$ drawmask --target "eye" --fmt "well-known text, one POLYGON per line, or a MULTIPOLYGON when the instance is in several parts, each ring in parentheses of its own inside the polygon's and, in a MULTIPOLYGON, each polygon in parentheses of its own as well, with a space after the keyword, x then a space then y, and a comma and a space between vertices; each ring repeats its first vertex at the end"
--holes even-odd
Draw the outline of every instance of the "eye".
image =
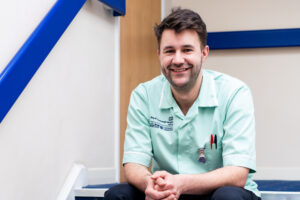
POLYGON ((175 52, 176 51, 172 49, 168 49, 163 52, 166 54, 170 54, 175 52))
POLYGON ((190 48, 186 48, 182 50, 184 51, 182 52, 189 53, 187 52, 192 52, 194 50, 190 48))

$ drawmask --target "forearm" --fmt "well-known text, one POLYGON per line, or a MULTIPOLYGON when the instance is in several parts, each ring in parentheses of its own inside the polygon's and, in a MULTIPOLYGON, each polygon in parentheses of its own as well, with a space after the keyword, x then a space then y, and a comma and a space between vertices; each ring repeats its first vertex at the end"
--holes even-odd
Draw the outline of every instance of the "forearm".
POLYGON ((198 175, 193 174, 187 175, 188 174, 177 175, 180 183, 180 189, 182 194, 205 194, 209 193, 218 188, 224 186, 231 186, 244 187, 249 173, 249 169, 243 167, 227 166, 207 173, 201 174, 196 174, 198 175))
POLYGON ((152 175, 148 168, 142 165, 134 163, 126 163, 124 167, 125 177, 128 183, 132 184, 133 185, 142 191, 145 191, 146 187, 151 175, 152 175))

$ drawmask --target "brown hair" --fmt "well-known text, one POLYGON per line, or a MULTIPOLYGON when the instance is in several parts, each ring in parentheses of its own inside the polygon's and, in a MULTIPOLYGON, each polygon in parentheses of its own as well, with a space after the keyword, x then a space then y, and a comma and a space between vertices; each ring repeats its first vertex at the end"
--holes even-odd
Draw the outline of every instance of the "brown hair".
POLYGON ((206 46, 207 38, 207 34, 206 25, 200 16, 195 12, 191 10, 187 9, 175 8, 177 9, 172 9, 172 11, 160 24, 156 24, 154 28, 154 30, 158 43, 158 48, 160 48, 161 37, 164 30, 167 29, 171 29, 175 31, 176 33, 180 33, 180 32, 188 29, 196 31, 199 37, 201 48, 205 48, 203 47, 206 46))

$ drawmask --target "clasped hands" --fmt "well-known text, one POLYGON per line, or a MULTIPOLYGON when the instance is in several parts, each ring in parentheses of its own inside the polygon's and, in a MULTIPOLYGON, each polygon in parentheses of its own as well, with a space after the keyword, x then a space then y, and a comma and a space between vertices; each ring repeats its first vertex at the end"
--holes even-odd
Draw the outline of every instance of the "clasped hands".
POLYGON ((158 171, 153 174, 153 175, 148 177, 147 186, 146 191, 145 189, 146 200, 178 200, 181 193, 180 185, 179 175, 173 175, 165 171, 158 171))

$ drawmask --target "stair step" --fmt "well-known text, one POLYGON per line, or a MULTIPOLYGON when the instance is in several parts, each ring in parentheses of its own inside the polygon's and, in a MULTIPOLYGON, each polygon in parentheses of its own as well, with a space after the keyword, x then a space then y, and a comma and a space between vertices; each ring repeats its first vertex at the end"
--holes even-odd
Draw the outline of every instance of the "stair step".
POLYGON ((103 197, 75 197, 75 200, 103 200, 103 197))
POLYGON ((93 185, 90 185, 86 186, 81 189, 77 189, 73 192, 75 192, 76 200, 99 200, 103 199, 105 191, 106 191, 111 187, 117 184, 118 183, 113 183, 109 184, 93 185))
POLYGON ((76 189, 75 192, 75 196, 78 197, 104 197, 104 193, 109 189, 107 188, 83 188, 81 189, 76 189))
POLYGON ((258 188, 261 192, 262 200, 299 200, 300 198, 300 181, 292 181, 272 180, 257 180, 255 181, 258 185, 258 188))
MULTIPOLYGON (((299 200, 300 198, 300 181, 292 181, 270 180, 256 180, 258 187, 261 192, 262 196, 262 200, 299 200)), ((103 200, 104 194, 109 188, 117 184, 118 183, 112 183, 112 184, 90 185, 87 186, 80 189, 75 190, 75 192, 76 200, 103 200)))
POLYGON ((261 191, 271 191, 288 192, 300 192, 300 181, 292 181, 274 180, 255 180, 255 181, 258 185, 258 189, 261 191))
POLYGON ((299 200, 300 198, 300 192, 287 192, 271 191, 261 191, 261 196, 262 200, 299 200))

